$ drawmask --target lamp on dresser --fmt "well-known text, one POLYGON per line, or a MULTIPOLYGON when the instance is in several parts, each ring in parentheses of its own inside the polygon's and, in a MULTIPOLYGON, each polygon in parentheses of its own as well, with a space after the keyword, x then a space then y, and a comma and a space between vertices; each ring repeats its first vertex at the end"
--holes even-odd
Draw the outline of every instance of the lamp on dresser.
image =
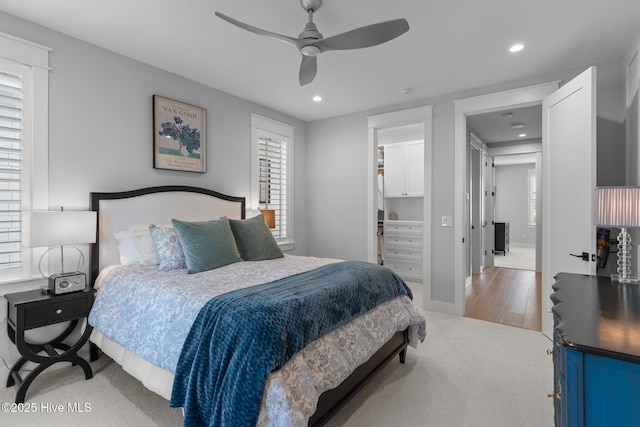
POLYGON ((596 187, 595 192, 595 213, 594 220, 596 226, 620 228, 620 232, 618 236, 618 261, 617 274, 612 274, 611 279, 622 283, 637 283, 639 278, 631 273, 631 238, 627 228, 640 228, 640 187, 596 187))

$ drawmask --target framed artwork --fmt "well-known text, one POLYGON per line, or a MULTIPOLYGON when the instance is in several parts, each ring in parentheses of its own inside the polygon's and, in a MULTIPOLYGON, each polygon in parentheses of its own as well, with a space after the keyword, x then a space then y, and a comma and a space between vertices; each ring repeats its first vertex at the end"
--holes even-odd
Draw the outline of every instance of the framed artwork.
POLYGON ((203 173, 206 172, 206 110, 202 108, 155 95, 153 95, 153 143, 154 147, 153 156, 154 168, 203 173))

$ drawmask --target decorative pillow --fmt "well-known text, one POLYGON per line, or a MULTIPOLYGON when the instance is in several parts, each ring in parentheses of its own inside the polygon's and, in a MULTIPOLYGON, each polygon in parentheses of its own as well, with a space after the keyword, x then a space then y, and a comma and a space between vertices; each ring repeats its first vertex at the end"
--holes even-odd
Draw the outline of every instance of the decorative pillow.
POLYGON ((158 265, 159 261, 155 245, 151 236, 149 229, 149 224, 145 225, 135 225, 130 227, 130 230, 133 236, 137 250, 140 254, 140 265, 158 265))
POLYGON ((161 227, 151 224, 149 227, 150 234, 154 242, 158 256, 159 262, 159 271, 167 271, 186 268, 186 263, 182 248, 177 232, 172 227, 161 227))
POLYGON ((118 244, 118 250, 120 258, 120 262, 122 265, 140 263, 140 254, 135 244, 135 239, 134 241, 133 235, 129 229, 124 231, 116 232, 114 236, 118 244))
POLYGON ((228 264, 242 261, 227 217, 217 220, 198 222, 189 222, 173 219, 172 223, 179 237, 184 253, 188 273, 196 273, 221 267, 228 264))
POLYGON ((259 215, 250 219, 238 220, 228 219, 241 257, 246 261, 253 261, 266 260, 285 257, 282 252, 272 233, 265 222, 263 215, 259 215))

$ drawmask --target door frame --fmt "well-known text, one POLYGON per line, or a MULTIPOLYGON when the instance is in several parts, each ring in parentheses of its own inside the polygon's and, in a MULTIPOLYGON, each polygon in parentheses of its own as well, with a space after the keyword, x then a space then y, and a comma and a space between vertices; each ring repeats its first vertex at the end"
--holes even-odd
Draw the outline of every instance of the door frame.
POLYGON ((367 210, 366 214, 367 238, 367 262, 377 263, 377 201, 378 193, 377 188, 378 182, 377 173, 378 157, 377 159, 378 139, 377 134, 378 130, 386 129, 410 125, 422 124, 424 129, 424 172, 423 239, 423 271, 424 307, 431 299, 431 264, 432 178, 432 105, 419 107, 385 113, 367 117, 368 125, 367 162, 366 170, 367 176, 367 210))
MULTIPOLYGON (((537 105, 541 105, 543 99, 558 89, 561 81, 547 83, 479 96, 461 99, 454 101, 455 126, 454 133, 454 255, 454 302, 451 308, 452 313, 464 317, 465 309, 465 284, 466 278, 464 253, 465 249, 465 227, 464 223, 466 200, 465 183, 468 178, 467 173, 467 116, 478 114, 537 105)), ((544 219, 539 216, 537 236, 541 236, 540 229, 544 219)))

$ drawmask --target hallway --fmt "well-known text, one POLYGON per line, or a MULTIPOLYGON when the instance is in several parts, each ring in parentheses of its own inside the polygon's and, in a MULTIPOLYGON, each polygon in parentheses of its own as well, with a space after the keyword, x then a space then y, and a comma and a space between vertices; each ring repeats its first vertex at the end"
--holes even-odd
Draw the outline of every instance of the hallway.
POLYGON ((466 309, 465 316, 522 328, 541 331, 541 274, 534 271, 493 267, 488 267, 480 274, 472 276, 472 284, 466 289, 466 309))

